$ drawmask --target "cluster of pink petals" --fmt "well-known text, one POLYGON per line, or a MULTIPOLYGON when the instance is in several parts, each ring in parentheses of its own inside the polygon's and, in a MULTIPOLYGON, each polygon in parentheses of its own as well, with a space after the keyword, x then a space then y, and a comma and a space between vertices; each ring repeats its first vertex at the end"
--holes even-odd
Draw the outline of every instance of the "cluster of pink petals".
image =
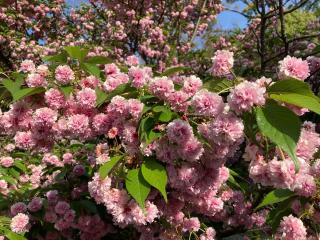
POLYGON ((307 239, 307 232, 305 227, 303 223, 300 219, 295 217, 291 215, 283 217, 283 218, 277 231, 276 238, 274 238, 278 240, 282 239, 291 240, 297 239, 295 240, 302 240, 307 239))
POLYGON ((27 232, 30 225, 29 224, 29 216, 25 214, 21 213, 18 213, 17 215, 12 218, 11 222, 10 227, 12 231, 18 233, 22 233, 27 232))
POLYGON ((279 76, 282 78, 288 77, 292 77, 303 81, 304 80, 310 75, 310 72, 308 62, 296 57, 287 56, 282 60, 279 63, 279 76))
POLYGON ((228 101, 230 108, 236 112, 238 114, 240 114, 244 112, 249 111, 255 106, 261 106, 265 104, 265 98, 266 88, 262 87, 258 84, 254 82, 252 82, 244 81, 236 86, 234 89, 232 89, 228 97, 228 101))
POLYGON ((66 85, 68 84, 75 79, 74 73, 72 69, 69 66, 65 65, 61 65, 57 67, 55 71, 55 78, 59 84, 66 85))
POLYGON ((234 63, 233 52, 231 52, 227 50, 220 50, 216 51, 214 56, 212 59, 213 64, 211 68, 211 71, 214 76, 219 76, 219 77, 228 75, 230 73, 234 63))

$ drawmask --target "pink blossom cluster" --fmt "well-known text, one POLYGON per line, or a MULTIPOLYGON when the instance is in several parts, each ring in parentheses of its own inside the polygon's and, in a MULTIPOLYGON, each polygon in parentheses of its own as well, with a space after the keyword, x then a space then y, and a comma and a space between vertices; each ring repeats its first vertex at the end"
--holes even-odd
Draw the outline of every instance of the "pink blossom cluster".
MULTIPOLYGON (((220 95, 205 88, 201 79, 193 75, 153 76, 151 68, 139 65, 138 59, 131 57, 126 60, 129 68, 127 73, 116 64, 99 65, 104 71, 105 80, 91 76, 71 65, 61 65, 43 75, 48 84, 42 86, 45 92, 24 98, 14 103, 0 114, 0 126, 2 133, 0 165, 0 192, 6 198, 27 188, 27 197, 18 197, 9 205, 7 214, 11 219, 10 230, 19 234, 32 234, 40 223, 46 229, 46 233, 39 233, 38 239, 99 239, 131 229, 142 239, 177 239, 194 234, 201 240, 219 239, 227 231, 247 230, 248 234, 258 228, 272 235, 268 217, 272 210, 269 206, 256 210, 257 200, 253 191, 261 189, 288 189, 294 192, 296 198, 303 197, 307 202, 317 197, 320 161, 315 159, 320 143, 320 138, 314 123, 304 122, 296 149, 300 170, 296 172, 293 160, 277 146, 268 151, 264 149, 265 138, 256 132, 254 141, 247 136, 243 113, 251 114, 253 108, 264 106, 267 99, 266 88, 272 81, 264 77, 255 81, 244 80, 230 89, 229 95, 220 95), (165 169, 167 177, 166 191, 168 196, 167 203, 158 190, 152 187, 142 207, 126 187, 126 175, 128 171, 140 168, 146 158, 152 158, 165 169), (248 176, 237 175, 231 168, 241 165, 248 176), (3 172, 18 172, 13 180, 3 178, 3 172), (115 96, 113 91, 122 84, 128 90, 119 91, 115 96), (107 98, 97 106, 101 91, 107 98), (66 92, 62 90, 66 86, 72 86, 72 91, 66 92), (169 118, 160 118, 161 114, 168 112, 169 118), (236 177, 242 183, 232 182, 236 177)), ((307 235, 315 235, 305 221, 290 215, 283 218, 274 236, 280 239, 306 239, 307 235)), ((22 64, 21 71, 30 73, 25 80, 26 85, 31 74, 39 68, 27 61, 22 64)), ((317 219, 317 208, 311 217, 317 219)), ((300 213, 296 206, 295 216, 300 213)))
POLYGON ((279 62, 279 74, 281 78, 290 77, 292 77, 303 81, 304 80, 310 75, 309 65, 307 61, 305 61, 300 58, 293 57, 289 56, 288 56, 283 59, 283 60, 279 62))

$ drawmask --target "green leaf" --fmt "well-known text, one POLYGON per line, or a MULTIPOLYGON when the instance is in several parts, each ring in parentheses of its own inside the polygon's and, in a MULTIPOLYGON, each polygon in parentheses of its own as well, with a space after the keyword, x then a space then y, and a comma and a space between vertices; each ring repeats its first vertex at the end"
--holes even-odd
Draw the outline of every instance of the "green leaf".
POLYGON ((96 88, 95 92, 96 91, 97 100, 96 98, 96 106, 99 107, 107 100, 108 96, 104 91, 99 88, 96 88))
POLYGON ((230 174, 229 175, 228 181, 230 184, 231 185, 237 188, 242 190, 242 188, 236 181, 234 177, 230 174))
POLYGON ((23 236, 8 230, 7 232, 6 230, 5 236, 10 240, 28 240, 23 236))
POLYGON ((211 79, 204 83, 202 87, 212 92, 221 93, 229 92, 229 90, 233 87, 233 83, 232 80, 224 79, 211 79))
POLYGON ((148 144, 159 138, 163 136, 163 133, 161 132, 156 132, 152 130, 147 134, 146 143, 147 144, 148 144))
POLYGON ((16 101, 17 101, 28 96, 29 96, 41 93, 45 91, 45 89, 41 87, 37 87, 35 88, 25 88, 21 89, 13 94, 13 100, 16 101))
POLYGON ((270 98, 298 106, 299 107, 306 108, 319 114, 320 114, 320 105, 319 98, 314 95, 307 83, 294 79, 288 79, 286 80, 282 80, 275 83, 269 87, 268 91, 270 98))
POLYGON ((143 118, 140 122, 138 131, 139 139, 142 141, 147 141, 150 131, 154 128, 155 122, 154 118, 153 118, 149 116, 145 118, 143 118))
POLYGON ((62 63, 67 63, 67 54, 64 50, 62 53, 55 55, 50 56, 46 56, 42 58, 44 62, 45 61, 51 62, 62 63))
POLYGON ((265 206, 270 205, 281 202, 285 200, 294 196, 295 194, 295 193, 287 189, 275 189, 267 194, 262 201, 255 209, 256 210, 265 206))
POLYGON ((102 56, 94 56, 92 57, 91 57, 85 60, 86 63, 97 64, 108 64, 113 62, 112 59, 102 56))
POLYGON ((168 122, 172 119, 173 113, 173 112, 169 110, 170 111, 165 111, 161 113, 158 119, 162 122, 168 122))
POLYGON ((153 109, 152 110, 157 113, 159 112, 166 111, 168 108, 165 106, 158 106, 160 105, 153 107, 153 109))
POLYGON ((99 169, 99 173, 100 177, 101 178, 103 179, 107 177, 109 173, 113 168, 120 160, 124 158, 124 155, 118 155, 111 157, 111 159, 107 162, 102 165, 99 169))
POLYGON ((69 97, 73 90, 73 86, 69 85, 64 85, 66 86, 60 86, 59 89, 61 90, 65 97, 69 97))
POLYGON ((162 76, 169 76, 179 72, 182 72, 187 71, 192 69, 189 67, 181 66, 177 66, 179 67, 174 67, 166 69, 161 75, 162 76))
POLYGON ((298 162, 296 155, 296 145, 299 139, 301 123, 298 117, 291 111, 285 107, 279 106, 275 101, 269 101, 264 108, 256 108, 256 118, 258 126, 263 135, 264 135, 286 152, 289 153, 288 154, 294 162, 296 167, 296 171, 299 169, 298 162))
POLYGON ((23 82, 23 78, 21 82, 21 78, 17 81, 13 81, 9 79, 3 79, 2 82, 1 82, 4 87, 9 91, 12 96, 17 92, 19 91, 21 86, 23 82))
POLYGON ((151 187, 142 176, 140 169, 134 169, 128 171, 125 182, 126 188, 129 193, 136 201, 143 210, 145 207, 145 201, 148 196, 150 192, 151 187))
POLYGON ((27 170, 27 169, 24 163, 22 162, 24 161, 19 160, 15 160, 14 162, 14 166, 21 170, 21 171, 25 173, 27 170))
POLYGON ((141 170, 143 176, 146 181, 152 186, 160 191, 160 192, 167 203, 167 195, 166 191, 167 179, 167 173, 165 167, 159 163, 159 162, 154 159, 150 158, 147 158, 142 165, 141 170))
POLYGON ((90 74, 99 78, 100 78, 100 76, 101 70, 100 72, 99 66, 98 68, 95 64, 89 63, 82 63, 81 65, 80 63, 81 68, 90 74))
POLYGON ((65 49, 68 54, 71 58, 79 60, 81 63, 87 55, 89 51, 89 49, 83 48, 82 48, 79 46, 69 46, 65 47, 65 49))
POLYGON ((12 177, 8 175, 6 176, 1 176, 0 179, 2 179, 6 181, 8 183, 13 184, 11 185, 16 185, 17 183, 16 179, 15 179, 12 177))
POLYGON ((270 211, 267 217, 267 224, 271 225, 273 231, 275 231, 278 227, 283 217, 289 215, 292 211, 291 207, 291 203, 293 200, 293 198, 289 198, 285 200, 278 204, 278 206, 270 211))

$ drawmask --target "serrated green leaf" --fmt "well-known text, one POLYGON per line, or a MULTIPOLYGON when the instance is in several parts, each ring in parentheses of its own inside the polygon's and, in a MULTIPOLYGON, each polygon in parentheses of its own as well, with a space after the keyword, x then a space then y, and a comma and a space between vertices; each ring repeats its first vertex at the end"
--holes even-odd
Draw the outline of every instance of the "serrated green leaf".
POLYGON ((262 201, 255 209, 256 210, 265 206, 270 205, 281 202, 285 200, 294 196, 295 194, 295 193, 287 189, 275 189, 267 194, 262 201))
POLYGON ((146 143, 146 144, 150 144, 151 143, 157 139, 158 139, 163 136, 163 133, 159 132, 156 132, 152 130, 147 134, 146 143))
POLYGON ((171 120, 173 116, 173 112, 170 110, 168 109, 160 113, 160 114, 158 118, 159 121, 163 122, 167 122, 171 121, 171 120))
POLYGON ((79 60, 81 63, 87 55, 89 51, 89 49, 83 48, 79 46, 68 46, 66 47, 65 48, 65 49, 68 54, 71 58, 79 60))
POLYGON ((320 114, 320 105, 319 98, 314 95, 307 83, 294 79, 288 79, 286 80, 282 80, 275 83, 269 87, 268 92, 270 98, 287 103, 295 105, 299 107, 306 108, 319 114, 320 114))
POLYGON ((141 120, 139 126, 138 133, 140 141, 147 141, 148 137, 150 131, 154 128, 155 122, 154 118, 153 118, 150 116, 147 117, 142 119, 141 120))
POLYGON ((99 107, 107 100, 108 96, 104 91, 99 88, 96 88, 95 92, 96 91, 97 100, 96 98, 96 107, 99 107))
POLYGON ((16 179, 12 178, 13 177, 6 175, 8 176, 1 176, 0 179, 2 179, 6 181, 8 183, 13 184, 11 185, 16 185, 17 183, 16 179))
POLYGON ((184 72, 192 69, 189 67, 181 66, 177 66, 179 67, 174 67, 166 69, 161 75, 162 76, 169 76, 179 72, 184 72))
POLYGON ((299 139, 300 133, 301 123, 298 117, 291 111, 285 107, 279 106, 275 101, 269 101, 264 108, 256 108, 256 118, 258 126, 262 134, 269 138, 273 142, 286 152, 289 153, 288 154, 294 162, 297 171, 299 168, 298 160, 296 156, 296 145, 299 139))
POLYGON ((69 85, 64 85, 66 86, 60 86, 59 88, 64 95, 65 97, 69 97, 73 90, 73 86, 69 85))
POLYGON ((5 233, 5 236, 10 240, 27 240, 24 236, 20 235, 9 230, 8 229, 5 233))
POLYGON ((279 225, 283 217, 288 215, 292 212, 291 203, 293 200, 293 198, 289 198, 279 203, 277 207, 273 209, 268 213, 267 220, 267 224, 271 225, 273 232, 275 232, 279 225))
POLYGON ((24 161, 16 160, 14 162, 14 166, 21 170, 21 171, 25 173, 27 170, 26 166, 25 165, 23 162, 24 161))
POLYGON ((67 63, 67 54, 64 50, 62 53, 55 55, 50 56, 46 56, 42 58, 44 62, 45 61, 51 62, 62 63, 67 63))
POLYGON ((140 169, 134 169, 128 171, 125 182, 126 188, 129 193, 136 201, 143 210, 145 207, 145 201, 149 194, 151 189, 151 187, 148 183, 143 177, 141 173, 140 169))
POLYGON ((94 56, 92 57, 88 58, 84 61, 87 63, 96 64, 108 64, 113 62, 113 60, 109 58, 102 56, 94 56))
POLYGON ((101 71, 100 71, 99 67, 96 66, 96 64, 88 63, 84 63, 80 64, 80 67, 87 72, 92 75, 98 77, 96 78, 100 78, 101 71))
POLYGON ((21 89, 13 94, 13 100, 16 101, 17 101, 28 96, 34 95, 37 94, 44 92, 45 92, 45 89, 41 87, 38 87, 34 88, 25 88, 21 89))
POLYGON ((225 79, 212 79, 210 80, 209 80, 203 84, 203 88, 204 88, 212 92, 218 93, 218 94, 227 92, 233 87, 233 83, 231 80, 225 79))
POLYGON ((154 107, 151 109, 155 112, 159 112, 166 111, 168 108, 165 106, 158 106, 160 105, 154 107))
POLYGON ((150 158, 146 158, 144 162, 141 167, 141 171, 144 178, 149 184, 160 191, 160 192, 167 203, 167 195, 166 191, 167 179, 167 173, 165 167, 159 163, 159 162, 154 159, 150 158))
POLYGON ((118 155, 111 157, 111 159, 107 162, 102 165, 99 169, 99 174, 101 179, 105 179, 108 175, 109 173, 118 162, 124 158, 124 155, 118 155))

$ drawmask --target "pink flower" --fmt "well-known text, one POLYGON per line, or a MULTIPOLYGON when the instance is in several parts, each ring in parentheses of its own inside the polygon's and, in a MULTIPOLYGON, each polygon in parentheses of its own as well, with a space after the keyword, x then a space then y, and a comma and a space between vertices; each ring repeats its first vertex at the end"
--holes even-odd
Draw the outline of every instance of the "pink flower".
POLYGON ((81 136, 85 134, 88 130, 89 126, 89 119, 86 115, 82 114, 76 114, 71 116, 70 116, 67 121, 67 129, 73 134, 77 136, 81 136))
POLYGON ((109 64, 107 64, 106 63, 105 68, 104 70, 106 75, 111 75, 120 73, 120 69, 113 63, 109 64))
POLYGON ((32 60, 26 60, 22 61, 22 62, 20 66, 20 69, 19 70, 25 73, 29 72, 33 72, 35 69, 35 65, 32 60))
POLYGON ((64 153, 62 157, 64 165, 65 164, 72 164, 75 160, 73 159, 73 155, 70 153, 64 153))
POLYGON ((216 236, 216 230, 215 232, 214 228, 210 227, 209 228, 208 227, 204 233, 200 235, 200 240, 214 240, 215 234, 216 236))
POLYGON ((204 89, 196 93, 197 94, 193 96, 191 103, 192 108, 193 107, 196 114, 197 114, 214 117, 218 116, 223 110, 224 108, 224 103, 222 99, 222 97, 215 93, 209 92, 208 90, 204 89))
POLYGON ((139 64, 139 60, 138 57, 134 56, 136 55, 131 55, 132 56, 128 56, 126 59, 126 64, 130 66, 134 66, 139 64))
POLYGON ((176 119, 168 124, 167 127, 167 135, 170 142, 178 144, 183 145, 184 145, 193 135, 192 127, 190 126, 188 122, 178 119, 176 119))
POLYGON ((55 223, 57 221, 58 217, 56 213, 52 211, 46 211, 44 218, 45 221, 51 223, 55 223))
POLYGON ((224 76, 230 73, 231 69, 233 66, 234 61, 233 57, 233 53, 229 51, 225 50, 218 50, 212 59, 213 65, 211 69, 213 75, 216 76, 220 76, 218 77, 224 76))
POLYGON ((58 191, 56 190, 51 190, 47 192, 46 195, 47 199, 50 205, 51 204, 55 204, 58 200, 59 196, 58 198, 58 191))
POLYGON ((280 78, 291 77, 304 81, 310 74, 310 72, 308 62, 296 57, 286 56, 283 60, 279 62, 279 76, 280 78))
POLYGON ((80 85, 83 88, 90 88, 94 89, 99 86, 100 81, 99 80, 99 79, 94 76, 89 76, 81 80, 80 85))
POLYGON ((14 162, 13 158, 8 156, 9 157, 4 157, 6 156, 0 158, 0 165, 4 167, 8 167, 7 168, 12 166, 14 162))
POLYGON ((311 176, 307 174, 299 174, 295 181, 294 190, 298 195, 306 197, 310 197, 314 195, 316 193, 317 189, 316 183, 314 177, 311 176))
POLYGON ((78 165, 75 166, 72 171, 76 176, 81 176, 85 174, 85 169, 83 165, 78 164, 78 165))
POLYGON ((196 217, 191 217, 193 218, 185 219, 183 221, 183 231, 188 231, 190 232, 195 231, 195 232, 199 230, 200 226, 200 222, 198 218, 196 217))
POLYGON ((81 106, 87 108, 94 108, 96 103, 96 95, 95 90, 94 90, 90 88, 83 88, 83 89, 78 92, 77 91, 76 98, 77 100, 80 105, 81 106))
POLYGON ((30 131, 26 131, 28 132, 17 132, 14 138, 16 146, 23 149, 30 149, 35 146, 35 142, 30 131))
POLYGON ((64 107, 65 105, 65 98, 63 94, 58 90, 53 88, 52 88, 45 92, 45 100, 48 106, 53 109, 59 109, 64 107))
POLYGON ((56 122, 58 115, 56 111, 46 107, 42 108, 39 108, 34 112, 33 117, 33 126, 39 126, 52 127, 55 122, 56 122))
POLYGON ((186 112, 190 103, 188 100, 189 100, 189 98, 188 94, 182 91, 178 91, 171 93, 168 98, 167 101, 170 105, 173 110, 180 112, 186 112))
POLYGON ((132 79, 132 86, 137 88, 141 88, 142 87, 151 79, 152 71, 149 67, 139 68, 141 67, 136 67, 132 66, 129 70, 128 74, 131 79, 132 79))
POLYGON ((14 204, 13 204, 10 209, 12 215, 14 216, 18 214, 19 213, 23 213, 27 211, 27 207, 26 204, 22 203, 24 202, 19 202, 14 204))
POLYGON ((195 161, 199 160, 202 155, 204 151, 204 149, 202 145, 196 137, 191 137, 188 141, 184 143, 182 141, 181 144, 182 144, 178 149, 179 156, 184 160, 191 162, 195 162, 195 161))
POLYGON ((295 240, 303 240, 307 239, 307 233, 306 229, 301 220, 291 215, 283 217, 283 218, 277 231, 276 238, 276 239, 295 240))
POLYGON ((199 78, 193 75, 192 76, 186 77, 183 82, 183 86, 182 91, 186 93, 190 96, 192 96, 198 91, 199 91, 202 86, 202 80, 199 78))
POLYGON ((11 222, 10 227, 13 232, 20 233, 27 232, 29 227, 29 217, 27 215, 22 213, 18 213, 15 217, 12 218, 11 222))
POLYGON ((129 80, 129 78, 127 74, 122 73, 118 73, 116 74, 108 75, 106 80, 103 84, 103 88, 108 92, 115 90, 119 85, 127 83, 129 80))
POLYGON ((35 212, 39 211, 42 207, 43 201, 44 200, 38 197, 34 197, 28 205, 28 210, 31 212, 35 212))
POLYGON ((174 85, 172 81, 166 77, 156 77, 151 81, 149 85, 149 89, 151 92, 152 93, 160 98, 165 99, 169 97, 172 92, 174 92, 174 85))
POLYGON ((128 110, 130 115, 135 119, 139 119, 140 116, 142 112, 144 106, 143 103, 136 99, 129 99, 128 102, 128 110))
POLYGON ((234 143, 241 140, 243 138, 244 132, 243 134, 244 126, 242 122, 242 121, 233 114, 231 113, 227 113, 229 114, 222 114, 217 117, 209 126, 209 138, 214 140, 215 142, 226 143, 234 143))
POLYGON ((265 99, 264 95, 266 91, 266 87, 261 87, 256 83, 245 81, 236 86, 235 88, 231 90, 230 94, 228 97, 228 101, 230 108, 236 112, 237 114, 241 114, 242 112, 249 111, 251 110, 253 106, 261 106, 265 104, 265 99))
POLYGON ((26 83, 28 87, 43 87, 47 86, 47 82, 44 77, 44 76, 41 75, 37 73, 32 73, 28 75, 26 79, 26 83))
POLYGON ((44 77, 46 77, 48 75, 49 71, 48 66, 43 64, 44 65, 39 65, 36 70, 37 73, 44 77))
POLYGON ((69 203, 68 203, 64 201, 59 201, 56 205, 54 209, 56 213, 60 215, 64 215, 70 208, 70 207, 69 203))
POLYGON ((72 69, 69 66, 65 65, 60 65, 56 68, 55 73, 55 77, 58 83, 59 83, 63 85, 67 85, 71 81, 75 79, 74 73, 72 69))

